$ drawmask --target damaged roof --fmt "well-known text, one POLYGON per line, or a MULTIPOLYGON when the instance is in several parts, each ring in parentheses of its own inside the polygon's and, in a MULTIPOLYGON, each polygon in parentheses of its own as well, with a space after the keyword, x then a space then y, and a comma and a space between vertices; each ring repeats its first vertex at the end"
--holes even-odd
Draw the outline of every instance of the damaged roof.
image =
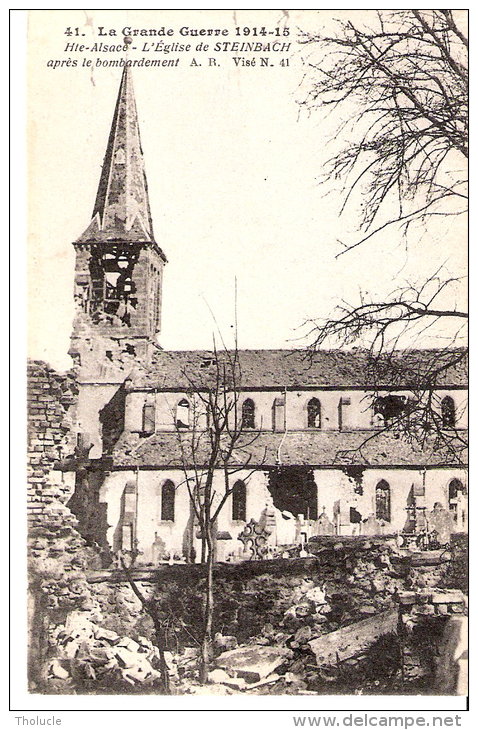
MULTIPOLYGON (((348 432, 328 431, 307 431, 283 433, 244 433, 229 465, 260 467, 283 465, 334 466, 350 464, 359 464, 375 466, 449 466, 455 464, 463 465, 467 457, 460 434, 450 437, 449 449, 440 449, 431 443, 425 450, 394 433, 386 432, 375 433, 369 430, 357 430, 348 432)), ((210 448, 207 432, 194 435, 194 456, 191 445, 193 436, 186 432, 161 432, 146 438, 134 433, 124 433, 117 443, 113 453, 113 467, 134 467, 171 468, 206 464, 210 448)))
POLYGON ((125 66, 122 76, 112 124, 101 174, 91 222, 86 230, 78 239, 78 243, 91 242, 125 241, 130 242, 139 241, 154 242, 154 237, 146 178, 132 78, 130 68, 125 66))
MULTIPOLYGON (((465 348, 448 349, 408 350, 395 353, 389 357, 371 360, 368 350, 320 350, 311 354, 306 349, 238 350, 236 366, 237 386, 244 389, 276 388, 300 389, 304 387, 369 388, 380 387, 467 387, 467 358, 465 348)), ((213 385, 217 372, 217 362, 224 364, 231 371, 230 359, 234 356, 234 352, 199 350, 159 351, 154 354, 151 366, 137 369, 131 379, 131 389, 184 390, 213 385)))

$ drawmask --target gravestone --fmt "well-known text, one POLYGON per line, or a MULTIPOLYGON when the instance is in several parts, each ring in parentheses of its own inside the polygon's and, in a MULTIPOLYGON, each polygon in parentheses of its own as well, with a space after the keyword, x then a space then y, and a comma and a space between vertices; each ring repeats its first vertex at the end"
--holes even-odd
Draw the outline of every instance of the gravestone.
POLYGON ((335 531, 334 526, 324 510, 319 516, 317 520, 317 530, 316 535, 334 535, 335 531))
POLYGON ((383 524, 381 521, 377 520, 376 516, 372 513, 362 522, 362 534, 370 536, 378 535, 383 533, 383 524))
POLYGON ((452 513, 444 508, 441 503, 437 502, 432 511, 428 513, 428 522, 430 532, 435 531, 437 536, 436 539, 440 545, 447 545, 450 541, 450 536, 454 529, 454 519, 452 513))
POLYGON ((271 533, 269 529, 255 521, 254 519, 251 519, 249 523, 245 526, 243 531, 238 535, 238 539, 244 544, 244 554, 249 556, 250 560, 257 560, 266 558, 268 553, 268 546, 267 541, 271 533))

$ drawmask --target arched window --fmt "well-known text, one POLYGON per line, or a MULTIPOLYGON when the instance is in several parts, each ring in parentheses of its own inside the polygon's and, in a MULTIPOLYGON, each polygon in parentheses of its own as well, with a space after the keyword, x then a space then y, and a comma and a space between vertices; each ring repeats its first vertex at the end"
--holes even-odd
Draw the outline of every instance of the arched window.
POLYGON ((380 480, 376 486, 375 494, 376 502, 376 518, 389 522, 390 522, 391 516, 390 486, 388 482, 384 480, 380 480))
POLYGON ((176 428, 190 428, 190 405, 187 399, 183 398, 178 403, 176 407, 176 428))
POLYGON ((308 402, 307 409, 307 424, 308 428, 321 428, 321 405, 319 400, 314 397, 308 402))
POLYGON ((456 423, 456 414, 455 403, 452 397, 446 395, 441 402, 441 409, 442 423, 443 427, 447 428, 451 428, 455 427, 456 423))
POLYGON ((246 521, 246 508, 247 492, 245 483, 239 479, 233 486, 232 499, 232 519, 236 521, 246 521))
POLYGON ((448 490, 448 503, 449 509, 453 514, 455 522, 458 522, 459 503, 466 494, 466 489, 464 485, 461 480, 455 478, 449 483, 448 490))
POLYGON ((142 418, 142 432, 147 435, 152 435, 155 431, 155 408, 154 404, 149 403, 145 403, 143 407, 142 418))
POLYGON ((161 520, 174 522, 175 516, 175 488, 174 483, 170 480, 166 480, 162 486, 161 491, 161 520))
POLYGON ((253 400, 248 398, 244 402, 242 406, 242 424, 243 428, 255 428, 255 405, 253 400))

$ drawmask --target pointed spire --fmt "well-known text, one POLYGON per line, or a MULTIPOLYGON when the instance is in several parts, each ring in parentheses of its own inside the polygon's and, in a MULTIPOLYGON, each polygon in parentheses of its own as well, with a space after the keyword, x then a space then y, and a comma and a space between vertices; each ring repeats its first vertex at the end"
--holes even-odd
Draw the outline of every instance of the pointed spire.
POLYGON ((115 111, 100 179, 91 223, 79 239, 78 242, 119 240, 128 241, 154 241, 154 236, 149 204, 148 191, 141 145, 137 113, 130 68, 125 66, 122 76, 115 111))

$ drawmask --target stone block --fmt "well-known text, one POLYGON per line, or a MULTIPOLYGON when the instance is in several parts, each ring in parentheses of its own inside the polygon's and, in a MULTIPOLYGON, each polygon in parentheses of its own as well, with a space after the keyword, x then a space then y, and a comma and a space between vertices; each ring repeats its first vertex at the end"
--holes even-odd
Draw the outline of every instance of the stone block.
POLYGON ((287 659, 292 656, 292 652, 288 648, 274 647, 267 647, 259 645, 244 646, 224 653, 216 660, 216 665, 221 669, 252 682, 256 682, 267 677, 287 659))
POLYGON ((411 605, 415 603, 416 601, 416 593, 411 591, 409 592, 400 592, 398 595, 398 600, 401 605, 411 605))
POLYGON ((433 593, 431 599, 434 604, 447 603, 445 604, 464 603, 464 595, 461 591, 455 590, 450 590, 448 591, 444 590, 442 591, 437 591, 433 593))

